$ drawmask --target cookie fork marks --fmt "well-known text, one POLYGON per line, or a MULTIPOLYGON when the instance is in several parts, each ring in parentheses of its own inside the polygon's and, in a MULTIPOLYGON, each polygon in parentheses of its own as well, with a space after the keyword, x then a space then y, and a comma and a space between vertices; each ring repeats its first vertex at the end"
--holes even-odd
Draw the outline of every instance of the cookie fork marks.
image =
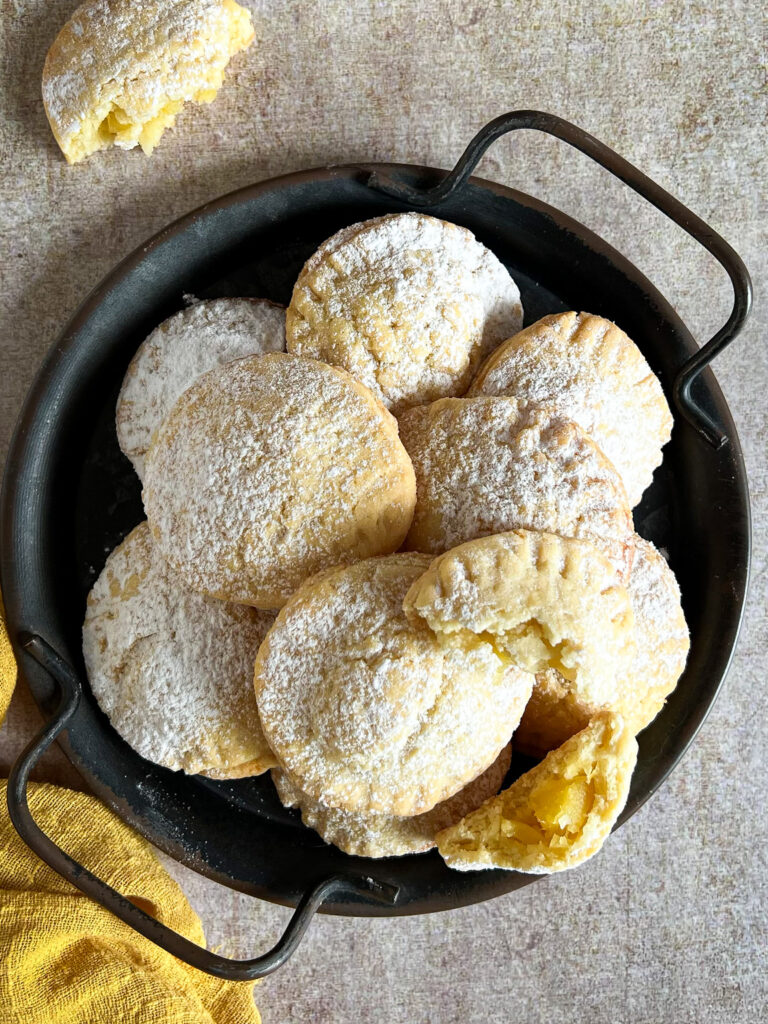
POLYGON ((526 530, 518 530, 466 542, 434 560, 425 574, 415 581, 405 597, 404 610, 412 621, 425 621, 436 634, 445 636, 465 631, 478 635, 490 635, 521 669, 536 673, 554 667, 597 705, 610 704, 616 684, 634 654, 634 619, 628 595, 608 560, 589 543, 526 530))

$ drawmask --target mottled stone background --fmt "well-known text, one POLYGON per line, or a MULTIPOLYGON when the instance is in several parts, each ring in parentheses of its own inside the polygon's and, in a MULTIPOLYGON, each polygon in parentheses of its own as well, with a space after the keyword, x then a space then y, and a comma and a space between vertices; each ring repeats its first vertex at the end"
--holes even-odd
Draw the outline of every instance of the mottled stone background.
MULTIPOLYGON (((758 3, 739 1, 570 3, 566 0, 431 2, 250 2, 262 41, 239 59, 219 99, 210 107, 186 111, 149 161, 140 152, 103 154, 74 169, 63 162, 48 130, 38 92, 45 51, 75 5, 73 0, 1 0, 3 41, 0 220, 0 460, 21 402, 41 358, 78 302, 119 259, 170 220, 221 193, 272 175, 316 165, 362 160, 398 160, 450 166, 478 127, 507 108, 538 107, 572 118, 652 175, 733 242, 756 278, 758 306, 742 339, 717 361, 716 372, 739 427, 751 481, 756 541, 749 611, 728 684, 690 753, 663 790, 584 867, 487 904, 433 917, 371 921, 318 918, 292 963, 261 986, 256 995, 267 1024, 290 1022, 536 1022, 587 1020, 592 1024, 741 1024, 766 1020, 766 848, 766 464, 768 361, 766 357, 765 28, 758 3)), ((616 245, 661 288, 699 338, 706 339, 728 315, 730 291, 722 271, 679 230, 583 158, 544 136, 519 136, 498 143, 480 168, 485 176, 524 189, 571 213, 616 245)), ((223 890, 183 869, 174 869, 205 921, 211 941, 231 954, 250 955, 272 943, 288 912, 223 890)), ((28 696, 19 692, 0 737, 0 769, 6 767, 38 720, 28 696)), ((41 769, 41 777, 78 784, 61 754, 41 769)))

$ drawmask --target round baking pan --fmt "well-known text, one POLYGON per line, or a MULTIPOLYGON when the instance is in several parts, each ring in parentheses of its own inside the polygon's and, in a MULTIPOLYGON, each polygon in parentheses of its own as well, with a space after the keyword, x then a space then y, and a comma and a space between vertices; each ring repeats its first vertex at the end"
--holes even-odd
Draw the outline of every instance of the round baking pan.
MULTIPOLYGON (((735 253, 696 217, 597 140, 550 115, 522 111, 491 123, 474 141, 454 172, 400 165, 349 166, 312 170, 266 181, 211 202, 168 227, 122 262, 87 298, 46 359, 27 397, 7 461, 2 499, 2 582, 8 625, 22 673, 44 715, 59 715, 15 772, 9 790, 13 819, 32 846, 86 891, 87 872, 77 871, 36 837, 23 798, 30 763, 54 735, 93 792, 162 851, 215 880, 263 899, 300 907, 306 919, 325 896, 324 912, 357 915, 411 914, 450 909, 504 894, 534 880, 532 876, 500 871, 459 873, 448 869, 436 852, 377 861, 350 857, 324 842, 278 802, 269 776, 227 783, 170 772, 143 759, 120 739, 96 704, 85 680, 80 641, 86 596, 112 548, 143 518, 139 480, 117 446, 114 423, 115 399, 131 355, 151 329, 185 304, 185 296, 262 296, 286 304, 304 259, 326 238, 345 224, 414 207, 466 226, 504 262, 520 286, 527 324, 550 312, 581 308, 608 317, 635 339, 661 381, 676 416, 673 435, 655 479, 635 513, 636 529, 664 549, 679 580, 692 641, 688 667, 662 713, 640 736, 640 756, 622 822, 631 816, 668 775, 703 721, 728 668, 739 627, 747 584, 750 538, 748 496, 740 446, 726 402, 705 362, 737 333, 749 309, 749 278, 735 253), (511 188, 467 176, 483 151, 499 134, 522 126, 556 134, 594 157, 688 229, 720 259, 733 280, 737 303, 726 327, 701 351, 669 303, 625 258, 573 219, 511 188)), ((142 913, 124 902, 111 908, 126 918, 142 913)), ((199 963, 202 968, 233 977, 249 976, 199 963)), ((169 948, 146 923, 145 932, 169 948)))

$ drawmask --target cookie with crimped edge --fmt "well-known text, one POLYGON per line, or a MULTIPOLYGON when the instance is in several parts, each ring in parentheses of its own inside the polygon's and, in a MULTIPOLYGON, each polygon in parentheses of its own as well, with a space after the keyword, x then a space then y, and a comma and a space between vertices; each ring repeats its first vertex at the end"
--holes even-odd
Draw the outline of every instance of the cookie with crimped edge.
POLYGON ((396 421, 370 392, 343 370, 283 352, 235 360, 202 376, 178 400, 158 432, 146 456, 143 498, 147 516, 160 552, 190 588, 215 597, 268 609, 277 609, 306 578, 326 567, 398 549, 408 531, 415 502, 415 479, 411 462, 399 439, 396 421))
POLYGON ((255 663, 254 684, 262 726, 270 746, 295 787, 327 807, 366 814, 417 815, 448 799, 484 771, 507 743, 531 694, 532 676, 517 669, 487 638, 459 637, 441 643, 424 623, 410 623, 402 611, 403 596, 416 578, 426 570, 430 557, 415 553, 402 553, 331 569, 304 583, 285 605, 263 641, 255 663))
POLYGON ((399 417, 400 437, 413 462, 417 483, 416 508, 405 546, 409 549, 439 554, 467 540, 521 528, 588 540, 605 553, 624 579, 629 573, 634 545, 633 523, 626 492, 614 467, 581 428, 553 409, 521 402, 511 398, 482 396, 473 398, 448 398, 408 410, 399 417))
POLYGON ((629 596, 609 560, 590 543, 534 531, 518 530, 466 542, 436 558, 425 573, 413 583, 404 600, 404 609, 411 622, 424 622, 441 637, 488 637, 522 669, 535 673, 554 667, 591 701, 606 705, 615 694, 617 681, 629 665, 634 654, 634 620, 629 596))
MULTIPOLYGON (((612 708, 622 715, 630 730, 637 733, 654 719, 675 687, 684 669, 690 645, 689 633, 682 608, 679 586, 665 559, 650 542, 636 536, 636 553, 627 589, 634 614, 635 630, 635 654, 628 669, 617 685, 617 691, 610 703, 612 708)), ((532 696, 515 735, 515 747, 528 754, 539 755, 556 747, 584 727, 599 708, 586 700, 576 687, 552 669, 537 675, 532 696)))
POLYGON ((598 852, 625 805, 638 750, 634 735, 619 716, 602 713, 531 770, 518 778, 511 786, 451 827, 437 834, 438 849, 447 864, 456 870, 503 869, 539 874, 552 873, 577 866, 598 852))
POLYGON ((293 785, 281 769, 272 769, 271 775, 283 806, 300 809, 303 823, 317 832, 322 838, 350 855, 379 858, 424 852, 434 847, 436 833, 452 825, 499 791, 511 764, 511 745, 507 744, 493 763, 480 775, 453 796, 422 814, 409 817, 398 817, 384 814, 366 815, 327 808, 308 797, 293 785))
POLYGON ((616 467, 624 483, 632 508, 638 503, 662 458, 662 449, 671 436, 672 417, 660 383, 635 343, 611 321, 588 313, 568 312, 546 316, 512 337, 493 352, 479 370, 468 394, 505 395, 552 406, 583 428, 616 467))
POLYGON ((196 302, 165 320, 140 345, 128 367, 116 405, 116 426, 119 446, 132 463, 139 477, 143 479, 144 459, 152 439, 177 400, 202 374, 236 358, 285 350, 285 308, 267 300, 248 298, 220 298, 196 302))
POLYGON ((89 595, 83 630, 83 652, 92 693, 120 736, 143 757, 171 769, 228 779, 258 774, 277 764, 262 733, 252 686, 252 663, 274 615, 207 598, 188 591, 170 571, 154 548, 146 521, 135 528, 111 554, 89 595))
POLYGON ((166 127, 171 127, 185 102, 210 103, 221 86, 230 57, 250 44, 254 36, 250 13, 232 0, 88 0, 77 8, 58 34, 47 55, 42 75, 42 91, 45 110, 54 135, 69 164, 77 163, 94 152, 114 146, 129 149, 139 145, 150 155, 166 127))
POLYGON ((383 216, 344 228, 321 245, 300 271, 287 312, 287 348, 291 351, 346 368, 395 412, 445 396, 464 394, 481 360, 498 344, 522 326, 522 310, 518 288, 501 262, 464 227, 413 212, 383 216))

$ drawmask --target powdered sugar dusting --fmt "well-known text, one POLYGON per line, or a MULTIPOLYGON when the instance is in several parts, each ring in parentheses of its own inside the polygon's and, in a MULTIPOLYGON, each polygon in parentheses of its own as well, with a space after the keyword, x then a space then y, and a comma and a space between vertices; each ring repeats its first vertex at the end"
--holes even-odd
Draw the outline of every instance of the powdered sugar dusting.
POLYGON ((636 653, 624 685, 625 693, 623 703, 627 712, 641 723, 638 728, 646 726, 660 710, 666 698, 676 685, 684 669, 690 644, 689 633, 682 609, 677 580, 664 559, 651 543, 637 536, 636 543, 636 554, 628 587, 629 594, 635 617, 636 653))
POLYGON ((499 260, 464 228, 419 213, 393 214, 347 227, 325 242, 304 266, 295 287, 287 318, 288 350, 318 358, 347 369, 394 411, 465 391, 480 360, 501 341, 519 329, 523 318, 518 288, 499 260))
POLYGON ((417 554, 399 554, 329 571, 303 585, 280 613, 259 652, 255 673, 257 700, 264 731, 281 764, 298 788, 327 807, 400 815, 419 814, 450 796, 492 763, 509 738, 530 695, 533 678, 511 667, 489 642, 440 643, 427 627, 409 624, 402 610, 402 600, 410 584, 428 567, 429 557, 417 554))
MULTIPOLYGON (((231 54, 251 40, 250 16, 242 7, 217 0, 166 0, 162 4, 152 0, 88 0, 77 9, 61 31, 49 53, 43 76, 43 100, 50 123, 65 153, 84 126, 95 133, 104 117, 114 108, 138 126, 160 115, 168 104, 196 98, 198 93, 220 87, 224 70, 231 54)), ((137 144, 137 138, 112 140, 117 144, 129 147, 137 144)))
POLYGON ((626 494, 615 468, 578 426, 554 410, 506 398, 480 397, 461 399, 443 399, 428 406, 410 409, 399 417, 401 437, 413 463, 417 479, 417 504, 406 547, 438 554, 473 538, 522 528, 589 540, 609 557, 622 576, 628 576, 634 542, 633 524, 626 494))
POLYGON ((330 565, 397 549, 409 527, 416 495, 412 465, 398 438, 396 422, 374 397, 341 370, 289 354, 274 353, 233 361, 202 376, 177 402, 146 457, 144 503, 153 533, 165 557, 193 589, 229 600, 276 608, 311 574, 330 565))
POLYGON ((237 769, 252 761, 251 775, 275 764, 261 730, 252 685, 252 665, 260 644, 274 617, 270 614, 213 600, 188 592, 169 571, 153 546, 148 525, 142 522, 110 556, 90 595, 83 632, 83 650, 92 692, 118 732, 141 756, 171 769, 220 775, 242 773, 237 769))
POLYGON ((153 437, 177 400, 203 373, 237 358, 274 351, 282 351, 285 346, 285 309, 266 300, 231 298, 223 298, 195 303, 160 324, 141 345, 129 366, 117 403, 116 416, 117 434, 121 449, 132 462, 139 477, 143 478, 144 458, 153 437))
POLYGON ((480 369, 469 394, 505 395, 553 407, 585 429, 615 466, 623 480, 632 507, 637 504, 661 459, 661 449, 671 435, 672 418, 659 382, 635 344, 610 321, 585 313, 571 312, 544 317, 499 348, 480 369))

